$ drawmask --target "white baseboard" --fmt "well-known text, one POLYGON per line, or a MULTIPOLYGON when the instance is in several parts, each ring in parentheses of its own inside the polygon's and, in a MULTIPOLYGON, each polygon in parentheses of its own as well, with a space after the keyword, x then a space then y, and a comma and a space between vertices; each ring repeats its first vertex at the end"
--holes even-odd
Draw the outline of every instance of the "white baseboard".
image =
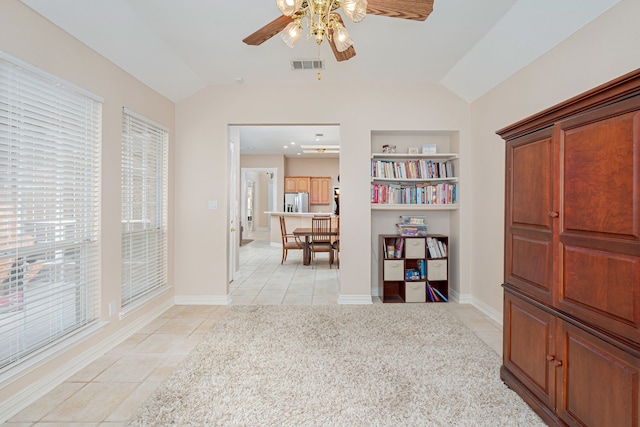
POLYGON ((182 296, 179 295, 174 297, 174 301, 176 305, 228 305, 232 302, 228 295, 208 295, 188 296, 190 295, 182 296))
POLYGON ((0 424, 4 422, 51 391, 73 375, 131 336, 137 331, 156 318, 175 304, 169 299, 134 321, 103 340, 86 351, 67 361, 61 366, 17 393, 10 398, 0 403, 0 424))
POLYGON ((342 305, 355 304, 361 305, 372 304, 372 299, 371 295, 339 295, 337 302, 342 305))
POLYGON ((461 304, 470 304, 486 315, 492 320, 501 326, 503 325, 503 314, 487 304, 475 297, 469 294, 464 294, 460 295, 453 291, 450 291, 450 296, 457 302, 461 304))

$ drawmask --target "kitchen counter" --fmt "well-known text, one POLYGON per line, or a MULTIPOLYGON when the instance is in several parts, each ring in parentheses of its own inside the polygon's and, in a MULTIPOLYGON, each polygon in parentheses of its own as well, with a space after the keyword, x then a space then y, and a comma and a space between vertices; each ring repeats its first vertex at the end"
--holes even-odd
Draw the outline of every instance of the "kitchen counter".
POLYGON ((337 216, 330 212, 308 212, 304 213, 296 212, 285 212, 267 211, 266 214, 270 215, 270 242, 271 246, 277 246, 281 247, 282 241, 280 229, 279 218, 284 216, 287 232, 292 233, 294 229, 302 227, 311 228, 311 218, 314 216, 330 216, 335 218, 337 216))
POLYGON ((268 211, 264 213, 275 216, 285 216, 302 217, 325 216, 330 216, 334 217, 336 215, 331 212, 284 212, 268 211))

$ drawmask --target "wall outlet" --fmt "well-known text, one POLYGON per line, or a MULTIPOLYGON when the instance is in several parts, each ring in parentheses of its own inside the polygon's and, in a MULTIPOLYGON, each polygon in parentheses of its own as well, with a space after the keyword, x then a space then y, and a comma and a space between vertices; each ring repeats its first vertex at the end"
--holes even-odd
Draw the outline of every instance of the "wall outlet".
POLYGON ((117 302, 113 301, 109 303, 109 315, 110 317, 114 315, 116 311, 116 303, 117 302))

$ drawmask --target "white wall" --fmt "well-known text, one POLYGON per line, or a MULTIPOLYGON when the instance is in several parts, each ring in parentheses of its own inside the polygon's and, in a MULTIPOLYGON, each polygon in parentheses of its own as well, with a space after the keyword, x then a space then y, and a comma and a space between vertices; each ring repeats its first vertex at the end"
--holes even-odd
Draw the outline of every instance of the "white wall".
POLYGON ((640 67, 640 24, 640 0, 624 0, 603 15, 586 26, 533 63, 472 104, 471 185, 464 188, 474 208, 471 217, 471 290, 476 303, 487 309, 502 313, 502 289, 498 286, 503 280, 504 165, 505 149, 503 140, 496 135, 495 131, 640 67))

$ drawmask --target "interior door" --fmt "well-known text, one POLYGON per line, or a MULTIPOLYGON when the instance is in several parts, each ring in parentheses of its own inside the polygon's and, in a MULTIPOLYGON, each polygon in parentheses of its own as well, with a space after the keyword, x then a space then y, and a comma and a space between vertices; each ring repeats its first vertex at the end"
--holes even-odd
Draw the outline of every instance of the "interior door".
POLYGON ((236 145, 233 139, 233 132, 234 128, 230 126, 229 155, 229 182, 228 205, 228 216, 229 220, 228 235, 228 273, 227 275, 229 283, 233 281, 237 270, 238 262, 238 234, 240 225, 238 219, 239 210, 238 208, 239 204, 237 182, 238 182, 237 175, 239 161, 236 151, 236 145))

